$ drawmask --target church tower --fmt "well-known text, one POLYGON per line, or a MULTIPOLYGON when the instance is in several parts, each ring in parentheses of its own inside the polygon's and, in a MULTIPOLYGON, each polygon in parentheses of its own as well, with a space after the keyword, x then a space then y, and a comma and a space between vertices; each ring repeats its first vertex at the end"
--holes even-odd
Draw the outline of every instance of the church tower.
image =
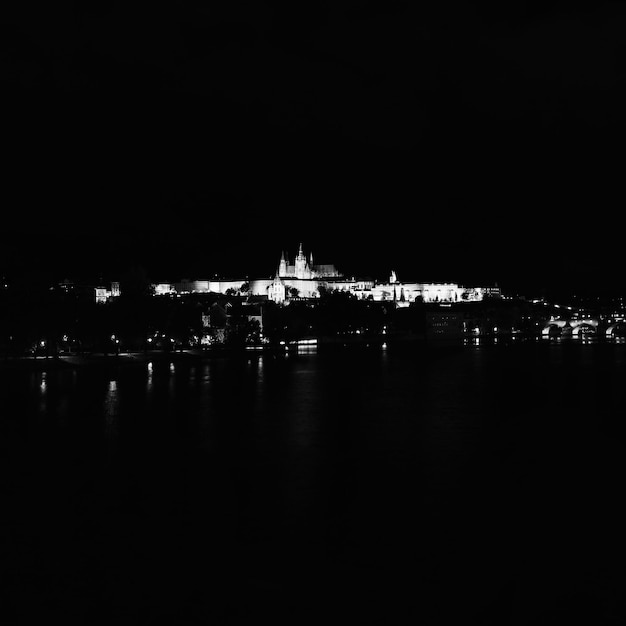
POLYGON ((295 278, 301 279, 308 278, 307 273, 307 263, 306 258, 303 252, 302 243, 300 243, 299 250, 298 254, 295 260, 295 278))
POLYGON ((273 282, 269 287, 269 299, 281 305, 285 300, 286 292, 285 286, 280 277, 278 270, 273 282))
POLYGON ((281 254, 281 257, 278 270, 278 276, 281 277, 286 277, 287 275, 287 265, 285 257, 284 250, 281 254))

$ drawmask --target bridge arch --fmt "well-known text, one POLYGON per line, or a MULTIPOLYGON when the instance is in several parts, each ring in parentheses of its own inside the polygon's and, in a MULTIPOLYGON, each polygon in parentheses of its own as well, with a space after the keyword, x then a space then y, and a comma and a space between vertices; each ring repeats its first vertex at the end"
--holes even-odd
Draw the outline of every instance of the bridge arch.
POLYGON ((553 322, 546 324, 542 330, 542 336, 547 338, 552 337, 561 337, 563 330, 563 326, 553 322))
POLYGON ((573 329, 572 334, 575 338, 583 335, 595 335, 597 331, 597 324, 587 323, 581 323, 576 325, 573 329))
POLYGON ((604 335, 608 338, 613 337, 622 337, 626 336, 626 323, 622 322, 619 322, 612 324, 607 327, 604 335))
POLYGON ((598 319, 592 318, 588 318, 590 319, 571 320, 570 323, 572 327, 588 325, 587 326, 597 327, 598 325, 598 319))

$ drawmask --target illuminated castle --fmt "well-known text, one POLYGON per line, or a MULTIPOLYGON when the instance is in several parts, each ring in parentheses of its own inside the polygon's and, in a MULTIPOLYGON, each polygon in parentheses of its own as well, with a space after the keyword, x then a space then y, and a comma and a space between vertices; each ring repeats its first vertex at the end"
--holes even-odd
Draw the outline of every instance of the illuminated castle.
POLYGON ((182 281, 174 284, 162 283, 154 285, 155 294, 198 293, 246 294, 250 296, 265 297, 269 300, 282 304, 294 298, 319 299, 321 292, 340 291, 348 292, 360 299, 395 302, 398 307, 406 306, 415 301, 446 303, 481 300, 486 296, 499 296, 499 289, 486 287, 466 287, 453 283, 424 283, 399 281, 395 272, 391 272, 389 280, 381 282, 370 279, 354 278, 346 278, 332 264, 324 265, 314 265, 312 253, 307 260, 301 243, 293 264, 289 264, 286 256, 283 252, 273 278, 210 280, 182 281))
POLYGON ((337 270, 334 265, 314 265, 313 260, 313 254, 310 253, 308 261, 303 251, 302 243, 300 243, 298 254, 293 265, 289 265, 284 252, 282 253, 278 270, 278 276, 281 278, 293 278, 306 280, 320 278, 340 278, 341 274, 337 270))

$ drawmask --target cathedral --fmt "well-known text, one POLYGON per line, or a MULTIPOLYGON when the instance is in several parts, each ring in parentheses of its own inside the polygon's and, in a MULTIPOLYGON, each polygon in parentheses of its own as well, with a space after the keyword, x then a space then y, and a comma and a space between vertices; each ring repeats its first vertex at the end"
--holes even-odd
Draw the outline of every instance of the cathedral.
POLYGON ((308 260, 303 251, 302 243, 300 244, 298 253, 296 257, 293 265, 289 265, 284 252, 282 253, 278 269, 278 278, 291 278, 307 280, 321 278, 341 278, 341 274, 337 270, 334 265, 314 265, 313 260, 313 255, 311 252, 308 260))

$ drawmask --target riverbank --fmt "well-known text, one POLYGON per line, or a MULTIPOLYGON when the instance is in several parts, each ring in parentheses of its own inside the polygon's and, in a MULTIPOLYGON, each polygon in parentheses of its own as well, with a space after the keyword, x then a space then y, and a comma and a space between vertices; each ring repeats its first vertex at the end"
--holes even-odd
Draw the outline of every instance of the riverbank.
POLYGON ((234 348, 216 347, 205 349, 188 349, 181 351, 151 351, 123 352, 119 354, 89 353, 81 355, 75 354, 64 354, 46 357, 38 356, 13 357, 9 356, 0 359, 0 369, 25 369, 37 371, 45 371, 99 366, 104 367, 114 367, 151 363, 191 363, 223 358, 236 358, 266 355, 304 354, 312 352, 342 350, 379 349, 402 353, 410 352, 439 353, 471 346, 477 347, 498 346, 502 348, 528 343, 585 345, 590 344, 626 344, 626 338, 594 338, 577 340, 570 337, 560 338, 512 335, 496 337, 491 336, 453 337, 431 337, 415 336, 410 339, 394 337, 342 337, 322 338, 318 341, 310 340, 303 342, 288 342, 275 345, 258 345, 234 348))
POLYGON ((283 345, 273 346, 266 345, 234 348, 187 349, 182 351, 152 351, 122 352, 118 354, 90 353, 81 355, 75 354, 64 354, 48 357, 34 356, 16 357, 6 357, 0 360, 0 368, 43 370, 66 369, 95 366, 118 366, 165 362, 169 363, 198 362, 222 358, 247 357, 256 354, 282 354, 292 351, 298 347, 294 345, 283 345))
POLYGON ((241 350, 221 350, 217 351, 199 350, 187 350, 180 352, 149 351, 145 352, 125 352, 117 354, 92 353, 81 355, 60 355, 53 357, 8 357, 0 361, 0 368, 22 368, 40 370, 72 368, 88 366, 115 366, 137 364, 143 364, 162 361, 172 362, 189 361, 199 361, 219 357, 230 356, 246 353, 241 350))

